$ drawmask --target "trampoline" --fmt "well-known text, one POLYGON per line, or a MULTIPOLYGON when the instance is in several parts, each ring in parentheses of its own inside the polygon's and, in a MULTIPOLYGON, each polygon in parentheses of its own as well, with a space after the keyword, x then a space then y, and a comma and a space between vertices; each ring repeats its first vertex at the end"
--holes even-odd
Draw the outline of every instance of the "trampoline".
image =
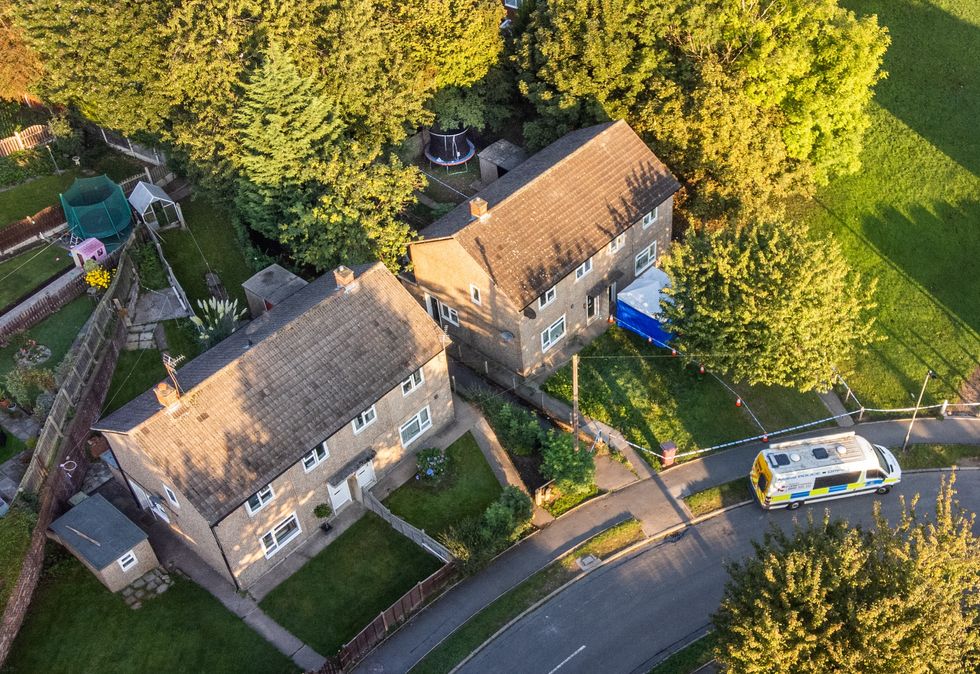
POLYGON ((70 188, 60 195, 61 204, 71 233, 79 239, 95 238, 106 244, 107 249, 112 250, 124 241, 129 234, 132 220, 130 206, 121 187, 106 176, 76 179, 70 188))
POLYGON ((463 128, 450 131, 445 131, 436 126, 428 130, 430 138, 424 152, 427 159, 433 164, 451 169, 465 164, 476 155, 475 145, 467 136, 468 128, 463 128))

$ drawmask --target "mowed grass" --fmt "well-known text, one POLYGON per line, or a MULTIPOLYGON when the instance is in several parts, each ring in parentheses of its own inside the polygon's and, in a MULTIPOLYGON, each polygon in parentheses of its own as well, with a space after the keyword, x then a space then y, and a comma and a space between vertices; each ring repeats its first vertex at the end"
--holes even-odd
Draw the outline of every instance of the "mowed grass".
POLYGON ((719 509, 734 505, 752 498, 752 493, 746 478, 738 478, 738 479, 686 496, 684 500, 694 518, 719 509))
MULTIPOLYGON (((24 337, 33 339, 51 349, 52 356, 40 366, 54 370, 68 352, 74 340, 94 310, 95 304, 92 298, 84 295, 69 303, 54 314, 27 331, 24 337)), ((8 345, 0 349, 0 380, 16 366, 14 355, 21 344, 18 339, 12 339, 8 345)))
POLYGON ((471 433, 467 433, 445 450, 449 460, 447 473, 439 483, 434 485, 424 481, 410 481, 392 493, 385 502, 392 512, 434 536, 466 518, 480 516, 500 495, 502 488, 471 433))
POLYGON ((111 593, 78 561, 59 551, 64 557, 42 577, 25 622, 16 640, 5 670, 11 672, 98 672, 105 674, 143 671, 194 672, 296 672, 293 664, 204 590, 181 576, 175 577, 173 586, 164 594, 146 601, 139 610, 130 610, 120 595, 111 593))
POLYGON ((835 234, 855 269, 878 278, 877 330, 885 339, 858 358, 848 382, 866 406, 910 406, 928 368, 940 374, 926 392, 926 403, 955 399, 964 379, 980 364, 980 134, 976 131, 980 113, 980 4, 974 0, 938 0, 930 3, 907 0, 846 0, 842 3, 860 15, 877 14, 879 23, 888 27, 892 42, 883 63, 889 77, 878 84, 859 174, 834 181, 813 200, 794 205, 794 214, 807 220, 817 234, 835 234))
POLYGON ((358 521, 296 573, 275 589, 261 602, 261 608, 283 626, 324 656, 332 656, 363 628, 416 584, 436 571, 441 565, 438 560, 411 541, 395 531, 375 514, 368 512, 358 521))
POLYGON ((919 444, 910 446, 906 452, 902 452, 898 447, 893 450, 900 465, 904 469, 938 468, 956 466, 980 466, 980 445, 942 445, 919 444))
POLYGON ((712 632, 676 652, 650 670, 649 674, 691 674, 707 663, 714 659, 713 650, 717 641, 716 635, 712 632))
POLYGON ((113 377, 103 405, 102 416, 110 414, 166 378, 167 374, 163 366, 160 352, 155 349, 144 349, 146 350, 120 351, 113 377))
POLYGON ((230 297, 238 300, 240 309, 247 309, 246 299, 241 284, 253 274, 243 255, 230 220, 230 213, 201 199, 193 201, 187 199, 180 205, 189 229, 176 229, 161 233, 164 254, 196 310, 198 300, 205 300, 210 297, 205 278, 207 271, 214 271, 221 280, 230 297))
MULTIPOLYGON (((649 344, 637 335, 614 326, 592 342, 580 353, 580 409, 587 416, 606 423, 620 431, 632 442, 657 451, 661 442, 671 440, 677 444, 680 453, 757 435, 761 431, 744 406, 737 407, 735 397, 709 374, 700 375, 696 365, 685 365, 680 357, 671 357, 669 352, 649 344)), ((828 413, 815 394, 804 394, 779 387, 740 387, 740 394, 769 432, 793 425, 827 417, 828 413)), ((547 380, 542 387, 550 394, 567 401, 571 401, 571 367, 566 365, 547 380)))
POLYGON ((45 244, 41 247, 33 248, 0 263, 0 308, 15 301, 37 288, 60 271, 73 265, 69 252, 59 246, 45 244))
POLYGON ((22 184, 0 192, 0 228, 25 217, 31 216, 45 208, 59 203, 59 194, 65 191, 81 173, 76 168, 57 175, 43 176, 22 184))

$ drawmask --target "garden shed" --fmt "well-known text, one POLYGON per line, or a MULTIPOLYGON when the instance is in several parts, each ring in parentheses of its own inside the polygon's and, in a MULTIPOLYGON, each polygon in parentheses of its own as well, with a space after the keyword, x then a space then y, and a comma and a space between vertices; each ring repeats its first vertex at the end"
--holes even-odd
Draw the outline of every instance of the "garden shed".
POLYGON ((97 177, 76 179, 69 189, 60 195, 61 204, 71 233, 80 240, 95 238, 105 243, 108 249, 112 250, 123 242, 130 232, 132 218, 130 206, 120 186, 103 174, 97 177))
POLYGON ((185 223, 179 203, 167 194, 163 188, 153 183, 145 181, 139 181, 127 200, 143 223, 155 229, 176 225, 184 227, 185 223))

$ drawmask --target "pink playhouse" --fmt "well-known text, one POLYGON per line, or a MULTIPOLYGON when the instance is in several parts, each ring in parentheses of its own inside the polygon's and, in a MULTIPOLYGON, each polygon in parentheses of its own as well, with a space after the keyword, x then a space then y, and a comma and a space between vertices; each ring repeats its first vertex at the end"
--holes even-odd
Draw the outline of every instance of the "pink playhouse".
POLYGON ((83 267, 84 263, 90 259, 100 263, 107 255, 105 246, 99 239, 93 238, 86 238, 71 248, 71 254, 75 264, 79 268, 83 267))

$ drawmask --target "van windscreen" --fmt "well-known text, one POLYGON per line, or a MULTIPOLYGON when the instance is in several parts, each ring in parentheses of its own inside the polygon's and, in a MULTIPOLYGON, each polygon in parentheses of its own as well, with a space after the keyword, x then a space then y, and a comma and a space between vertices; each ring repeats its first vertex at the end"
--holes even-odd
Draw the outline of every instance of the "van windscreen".
POLYGON ((872 445, 872 447, 880 467, 884 473, 889 474, 891 471, 886 459, 880 450, 876 446, 872 445))

